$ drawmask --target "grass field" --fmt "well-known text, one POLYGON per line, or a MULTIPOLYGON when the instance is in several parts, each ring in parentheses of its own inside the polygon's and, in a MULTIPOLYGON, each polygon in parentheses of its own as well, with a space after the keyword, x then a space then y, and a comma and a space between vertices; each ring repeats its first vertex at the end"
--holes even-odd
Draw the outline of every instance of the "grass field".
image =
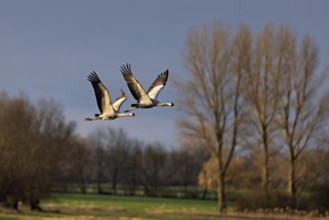
MULTIPOLYGON (((245 215, 230 214, 220 215, 217 212, 217 205, 216 201, 209 201, 174 199, 159 198, 115 196, 103 195, 58 194, 52 196, 49 200, 45 201, 41 204, 45 212, 31 212, 25 207, 20 207, 21 213, 12 213, 0 213, 0 220, 30 220, 34 219, 39 220, 52 220, 56 219, 65 220, 103 220, 107 219, 112 220, 172 220, 207 220, 214 219, 218 220, 257 219, 275 219, 270 216, 259 216, 253 217, 245 215)), ((280 218, 284 220, 289 218, 280 218)))
POLYGON ((15 214, 1 214, 0 219, 24 219, 28 220, 33 219, 113 219, 118 219, 122 220, 127 219, 193 219, 208 219, 205 215, 216 214, 217 203, 214 201, 201 201, 193 200, 173 199, 137 197, 98 195, 64 194, 63 195, 58 194, 54 195, 48 200, 42 203, 42 207, 46 212, 32 212, 23 207, 21 208, 22 212, 15 214))

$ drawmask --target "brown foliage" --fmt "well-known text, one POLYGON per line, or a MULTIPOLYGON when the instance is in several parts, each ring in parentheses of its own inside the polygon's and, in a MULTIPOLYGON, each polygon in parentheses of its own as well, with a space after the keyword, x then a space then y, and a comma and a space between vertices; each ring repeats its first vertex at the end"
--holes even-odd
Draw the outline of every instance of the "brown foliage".
POLYGON ((74 128, 73 124, 64 122, 64 118, 58 105, 50 101, 40 101, 38 105, 31 104, 25 96, 11 98, 5 95, 0 98, 1 107, 0 112, 0 174, 0 204, 14 208, 18 208, 18 202, 21 201, 29 204, 32 209, 40 209, 39 204, 39 200, 48 196, 54 181, 58 163, 61 158, 61 152, 65 147, 66 142, 72 133, 74 128))

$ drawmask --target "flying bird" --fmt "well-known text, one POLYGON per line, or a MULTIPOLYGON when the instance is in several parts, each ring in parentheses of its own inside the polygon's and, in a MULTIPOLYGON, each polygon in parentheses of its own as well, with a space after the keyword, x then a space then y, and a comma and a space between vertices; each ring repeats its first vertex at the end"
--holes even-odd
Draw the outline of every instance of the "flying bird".
POLYGON ((99 120, 113 120, 119 117, 134 116, 136 115, 133 113, 123 113, 119 112, 119 110, 123 102, 127 99, 126 95, 123 90, 121 90, 121 94, 112 104, 111 100, 110 95, 108 91, 102 82, 99 78, 95 71, 94 71, 89 74, 87 78, 91 83, 93 87, 95 94, 97 102, 98 107, 100 111, 100 114, 95 114, 95 118, 88 117, 84 119, 88 121, 99 120))
POLYGON ((137 103, 131 104, 131 108, 124 111, 124 112, 128 112, 138 108, 151 108, 157 106, 157 107, 168 106, 174 106, 174 103, 163 103, 157 100, 157 98, 160 92, 164 87, 166 84, 168 77, 169 73, 168 69, 163 72, 157 76, 157 77, 146 92, 138 81, 134 76, 131 70, 131 68, 130 64, 122 65, 120 70, 127 84, 130 91, 133 96, 137 101, 137 103))

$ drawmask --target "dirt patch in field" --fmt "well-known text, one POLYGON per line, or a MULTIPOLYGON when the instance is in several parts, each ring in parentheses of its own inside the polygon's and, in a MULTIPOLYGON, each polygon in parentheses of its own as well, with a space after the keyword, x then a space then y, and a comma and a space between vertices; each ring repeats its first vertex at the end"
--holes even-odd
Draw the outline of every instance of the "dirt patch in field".
POLYGON ((110 207, 103 207, 88 205, 75 206, 67 205, 48 205, 43 207, 45 211, 42 215, 40 215, 23 210, 20 213, 14 210, 0 209, 0 213, 13 217, 18 217, 18 219, 30 220, 34 219, 41 220, 39 219, 48 220, 122 220, 169 220, 174 219, 191 220, 189 219, 202 220, 222 219, 231 220, 251 219, 260 220, 307 220, 328 220, 328 217, 319 217, 311 216, 311 213, 303 215, 283 213, 267 213, 245 212, 234 212, 232 211, 220 214, 216 213, 200 212, 188 210, 179 211, 175 210, 171 210, 164 207, 157 209, 145 209, 144 211, 128 210, 124 208, 110 207))
POLYGON ((303 215, 299 214, 279 213, 268 213, 246 212, 231 212, 233 211, 222 213, 211 213, 195 212, 191 211, 187 212, 183 211, 184 212, 178 212, 174 210, 154 209, 156 210, 146 210, 146 212, 160 215, 163 214, 169 214, 181 216, 196 216, 203 217, 211 219, 212 218, 218 218, 241 219, 261 219, 266 220, 264 219, 273 220, 301 220, 305 219, 310 220, 329 220, 328 216, 314 216, 318 214, 314 213, 308 213, 303 215))
POLYGON ((0 207, 0 213, 3 214, 19 214, 20 212, 14 209, 12 209, 0 207))
POLYGON ((82 216, 69 218, 59 218, 62 219, 80 219, 84 220, 107 219, 132 220, 147 220, 158 219, 158 215, 159 216, 167 215, 168 216, 179 216, 184 219, 188 219, 188 217, 196 217, 204 219, 224 218, 231 219, 246 219, 279 220, 301 220, 305 219, 310 220, 328 220, 328 216, 326 217, 312 216, 316 213, 308 213, 303 215, 299 214, 287 213, 273 213, 251 212, 234 212, 232 211, 224 213, 209 213, 189 211, 182 211, 172 210, 164 208, 154 209, 145 209, 142 213, 135 211, 122 208, 107 207, 87 206, 80 206, 76 207, 68 206, 47 206, 47 210, 53 211, 58 210, 63 214, 70 212, 77 212, 82 214, 82 216), (99 216, 96 217, 87 215, 91 212, 107 214, 114 213, 123 217, 99 216), (129 214, 136 214, 136 216, 142 216, 144 214, 152 215, 146 218, 142 217, 131 217, 130 218, 129 214), (153 214, 154 218, 151 217, 153 214), (125 217, 128 215, 129 217, 125 217))

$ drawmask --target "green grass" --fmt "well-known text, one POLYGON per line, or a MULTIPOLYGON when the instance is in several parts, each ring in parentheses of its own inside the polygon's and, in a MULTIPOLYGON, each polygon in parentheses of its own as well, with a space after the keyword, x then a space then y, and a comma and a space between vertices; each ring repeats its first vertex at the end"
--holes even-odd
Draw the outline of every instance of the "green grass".
MULTIPOLYGON (((185 193, 185 187, 179 186, 174 186, 170 187, 165 187, 161 189, 163 190, 158 190, 158 197, 161 197, 161 193, 164 197, 181 198, 185 198, 189 197, 190 199, 193 193, 194 198, 201 198, 202 196, 203 191, 202 189, 198 187, 192 186, 187 187, 187 196, 185 193)), ((90 184, 86 184, 86 186, 85 190, 87 194, 97 194, 97 185, 93 183, 88 183, 90 184)), ((71 193, 82 193, 76 184, 69 184, 67 185, 66 186, 66 192, 71 193)), ((208 192, 205 199, 216 200, 217 194, 216 189, 208 189, 208 192)), ((112 192, 112 187, 110 183, 103 183, 102 186, 102 191, 107 194, 111 194, 112 192)), ((146 196, 143 187, 139 186, 135 190, 133 195, 138 196, 146 196)), ((127 192, 125 192, 124 187, 119 185, 116 188, 116 195, 121 195, 128 196, 127 192)), ((61 192, 64 190, 61 185, 57 185, 54 189, 54 191, 61 192)))
POLYGON ((24 219, 28 220, 35 219, 130 219, 134 218, 145 219, 157 219, 161 220, 178 219, 186 220, 191 219, 199 220, 208 218, 203 215, 216 214, 217 204, 215 201, 188 200, 182 199, 153 198, 136 196, 132 197, 124 196, 102 195, 86 194, 88 195, 76 194, 55 194, 46 201, 43 201, 41 205, 45 212, 31 212, 25 207, 21 208, 21 213, 13 214, 0 214, 0 220, 7 219, 24 219))
POLYGON ((195 220, 209 220, 213 219, 220 220, 232 220, 243 219, 242 216, 236 215, 232 216, 224 215, 218 215, 217 210, 217 201, 192 200, 180 199, 154 198, 134 196, 135 197, 127 196, 99 195, 89 194, 85 195, 79 194, 55 194, 46 201, 43 201, 41 205, 45 212, 31 212, 25 207, 20 207, 21 213, 2 214, 0 209, 0 220, 42 220, 53 220, 57 219, 62 220, 115 220, 195 220))
POLYGON ((72 205, 75 206, 87 206, 108 207, 134 210, 141 211, 148 209, 158 209, 163 208, 178 211, 187 211, 216 212, 217 208, 217 202, 215 201, 188 200, 184 199, 155 198, 135 196, 131 197, 131 196, 93 195, 71 194, 64 194, 62 195, 58 194, 48 200, 45 204, 49 204, 54 203, 60 204, 68 206, 72 205))

